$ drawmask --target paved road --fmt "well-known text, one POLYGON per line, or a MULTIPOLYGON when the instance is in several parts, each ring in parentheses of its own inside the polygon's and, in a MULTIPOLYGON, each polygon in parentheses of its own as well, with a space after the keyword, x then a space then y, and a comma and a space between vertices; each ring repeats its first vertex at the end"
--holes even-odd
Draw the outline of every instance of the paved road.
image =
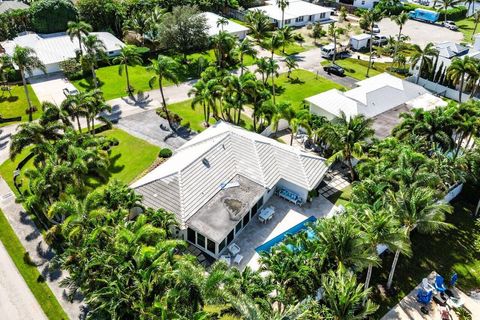
POLYGON ((43 311, 11 259, 3 244, 0 242, 0 319, 17 320, 48 320, 43 311))

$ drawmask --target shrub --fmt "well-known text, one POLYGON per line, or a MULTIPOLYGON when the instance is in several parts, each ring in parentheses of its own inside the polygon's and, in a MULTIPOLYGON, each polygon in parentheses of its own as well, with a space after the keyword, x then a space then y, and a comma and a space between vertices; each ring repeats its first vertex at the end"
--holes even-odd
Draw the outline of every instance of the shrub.
MULTIPOLYGON (((172 121, 179 124, 181 123, 183 119, 177 114, 170 111, 168 111, 169 116, 172 121)), ((156 110, 157 115, 165 119, 167 119, 167 116, 163 108, 160 108, 156 110)))
POLYGON ((294 35, 294 40, 299 42, 303 42, 304 40, 304 38, 302 34, 298 33, 297 33, 295 34, 294 35))
POLYGON ((79 14, 81 20, 89 22, 95 30, 109 30, 120 31, 118 27, 118 21, 120 21, 122 17, 120 1, 110 0, 78 0, 76 4, 78 8, 79 14))
POLYGON ((161 149, 159 153, 159 157, 164 158, 169 158, 171 157, 173 153, 172 150, 171 150, 167 148, 162 148, 164 149, 161 149))
POLYGON ((445 14, 447 20, 452 20, 456 21, 465 18, 468 10, 465 6, 460 6, 455 8, 451 8, 447 10, 441 10, 439 20, 441 21, 445 20, 445 14))
POLYGON ((69 80, 76 80, 82 78, 82 72, 83 74, 82 66, 75 58, 71 58, 64 61, 60 62, 60 68, 64 73, 69 80))
POLYGON ((30 13, 31 21, 34 31, 41 33, 47 33, 62 32, 66 30, 69 21, 73 21, 77 19, 77 10, 71 1, 65 0, 40 0, 34 2, 30 8, 30 13))

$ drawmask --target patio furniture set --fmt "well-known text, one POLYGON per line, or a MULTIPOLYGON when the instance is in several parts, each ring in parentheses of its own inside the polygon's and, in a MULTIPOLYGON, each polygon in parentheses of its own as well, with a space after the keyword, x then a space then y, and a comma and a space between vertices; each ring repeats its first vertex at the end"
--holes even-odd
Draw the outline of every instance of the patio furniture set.
POLYGON ((258 218, 261 223, 265 223, 271 220, 272 219, 275 212, 274 208, 270 206, 270 207, 265 208, 260 211, 258 218))
POLYGON ((288 201, 300 206, 302 205, 304 201, 303 200, 300 196, 293 192, 285 188, 278 188, 276 191, 276 195, 288 201))
POLYGON ((227 249, 229 253, 225 255, 220 256, 219 260, 225 262, 229 267, 232 263, 232 258, 233 260, 233 264, 239 265, 243 259, 243 256, 239 254, 241 250, 239 246, 237 244, 233 243, 227 248, 227 249))

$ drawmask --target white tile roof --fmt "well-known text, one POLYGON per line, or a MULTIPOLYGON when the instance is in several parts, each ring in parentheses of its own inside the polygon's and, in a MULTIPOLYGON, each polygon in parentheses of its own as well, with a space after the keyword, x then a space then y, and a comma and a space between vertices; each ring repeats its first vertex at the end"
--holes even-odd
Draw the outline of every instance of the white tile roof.
MULTIPOLYGON (((2 46, 8 55, 12 55, 15 47, 17 45, 34 49, 39 59, 46 65, 60 62, 70 58, 74 58, 76 50, 78 50, 78 40, 76 39, 71 40, 69 36, 64 33, 60 33, 41 35, 34 33, 29 33, 1 43, 2 46)), ((113 35, 107 32, 93 32, 92 34, 97 36, 104 43, 107 52, 120 50, 119 49, 125 44, 113 35)))
POLYGON ((313 105, 320 106, 331 114, 335 116, 340 116, 341 110, 345 113, 347 117, 352 117, 358 114, 358 102, 348 97, 342 92, 336 89, 333 89, 305 99, 305 100, 313 105))
MULTIPOLYGON (((218 20, 223 17, 211 12, 204 12, 203 14, 206 19, 208 27, 209 25, 208 34, 211 36, 218 34, 222 29, 222 27, 217 25, 218 20)), ((248 28, 241 25, 233 21, 229 20, 228 19, 228 24, 224 25, 223 28, 224 31, 232 34, 236 34, 240 32, 245 32, 249 30, 248 28)))
POLYGON ((323 158, 313 155, 263 136, 243 129, 224 122, 219 122, 197 136, 177 150, 174 156, 154 170, 130 186, 143 196, 143 201, 147 206, 155 208, 163 208, 176 214, 181 222, 185 222, 216 194, 220 189, 221 184, 229 181, 237 175, 242 175, 266 188, 272 189, 281 178, 308 190, 312 190, 319 184, 328 168, 323 158))
POLYGON ((464 54, 468 52, 469 48, 460 44, 453 42, 443 42, 435 45, 435 46, 439 53, 439 56, 447 58, 451 58, 464 54))
MULTIPOLYGON (((308 2, 300 0, 293 0, 288 2, 290 3, 285 10, 284 15, 284 20, 290 19, 294 19, 298 17, 314 15, 322 13, 332 12, 333 10, 329 8, 324 7, 308 2)), ((275 3, 271 3, 271 4, 263 6, 250 8, 249 10, 260 10, 264 11, 266 15, 273 19, 280 21, 282 18, 282 12, 280 8, 275 3)))

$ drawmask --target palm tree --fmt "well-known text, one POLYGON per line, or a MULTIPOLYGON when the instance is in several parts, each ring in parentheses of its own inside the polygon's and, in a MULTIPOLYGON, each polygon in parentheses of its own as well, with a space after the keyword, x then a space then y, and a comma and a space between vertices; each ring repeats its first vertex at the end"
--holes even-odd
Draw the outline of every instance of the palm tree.
POLYGON ((240 43, 237 48, 237 49, 239 53, 240 59, 241 75, 243 75, 245 67, 244 64, 244 58, 246 54, 255 58, 257 51, 254 47, 253 44, 250 39, 246 37, 240 43))
POLYGON ((422 74, 424 67, 427 67, 430 72, 433 66, 433 58, 438 56, 439 53, 434 44, 430 42, 426 45, 423 50, 419 45, 415 44, 412 45, 412 54, 410 57, 410 62, 414 67, 419 63, 418 69, 418 73, 416 81, 417 85, 422 74))
POLYGON ((88 36, 88 35, 92 30, 92 26, 89 24, 83 21, 69 21, 67 25, 67 33, 72 41, 73 41, 74 37, 78 39, 78 44, 79 48, 80 56, 83 56, 82 39, 84 36, 88 36))
POLYGON ((229 22, 228 19, 224 18, 225 17, 221 17, 217 20, 216 25, 218 27, 220 27, 222 32, 224 31, 224 26, 228 25, 229 22))
POLYGON ((268 61, 267 67, 267 71, 270 76, 271 76, 272 94, 272 99, 274 106, 275 104, 275 94, 276 96, 275 89, 275 79, 278 75, 279 66, 277 62, 272 58, 271 57, 268 61))
POLYGON ((11 57, 7 55, 1 55, 0 58, 0 83, 7 83, 7 72, 13 68, 12 64, 11 57))
POLYGON ((76 120, 79 134, 82 130, 80 120, 80 116, 86 116, 86 111, 84 107, 84 102, 86 93, 81 92, 81 93, 74 95, 69 95, 61 104, 61 108, 67 112, 70 117, 76 120))
POLYGON ((292 27, 288 26, 285 26, 277 30, 277 35, 278 34, 281 40, 282 46, 282 53, 286 54, 285 53, 285 47, 290 44, 294 42, 294 35, 292 27))
POLYGON ((480 20, 480 11, 476 11, 474 14, 474 23, 475 21, 473 32, 471 38, 472 40, 473 38, 476 33, 477 28, 480 20))
POLYGON ((285 59, 285 63, 288 69, 287 76, 289 79, 291 75, 291 73, 292 71, 298 68, 298 64, 296 60, 296 59, 291 56, 289 56, 285 59))
POLYGON ((97 35, 88 35, 82 38, 82 40, 86 51, 86 55, 82 57, 82 61, 87 64, 90 68, 92 75, 94 87, 95 89, 98 88, 98 83, 95 70, 98 60, 106 59, 106 49, 105 45, 102 40, 98 39, 97 35))
POLYGON ((256 61, 257 68, 255 71, 255 73, 260 73, 262 80, 262 81, 266 86, 268 79, 269 76, 268 71, 268 59, 264 57, 260 58, 256 61))
POLYGON ((333 38, 334 48, 334 52, 332 57, 332 61, 333 65, 335 63, 337 47, 337 39, 338 35, 342 34, 345 31, 341 28, 339 28, 335 26, 335 23, 331 23, 328 28, 328 35, 333 38))
POLYGON ((188 95, 194 95, 191 106, 194 110, 196 105, 201 105, 203 108, 205 127, 209 127, 210 112, 211 108, 215 108, 215 98, 213 93, 207 83, 206 83, 201 79, 194 84, 193 88, 189 91, 188 95))
POLYGON ((271 29, 271 25, 270 18, 261 10, 255 9, 257 10, 249 10, 245 16, 245 21, 247 26, 250 30, 254 37, 258 42, 265 36, 266 36, 271 29))
POLYGON ((130 84, 128 69, 128 66, 132 66, 141 65, 143 62, 137 46, 133 45, 125 45, 121 50, 119 55, 113 59, 113 63, 119 65, 118 72, 120 76, 123 74, 123 70, 125 70, 127 85, 127 93, 132 96, 133 92, 133 89, 130 84))
POLYGON ((33 114, 35 111, 34 107, 32 104, 29 92, 26 81, 26 73, 32 75, 34 69, 38 69, 45 73, 46 73, 46 68, 37 56, 34 50, 28 47, 22 47, 16 44, 12 57, 12 62, 17 66, 21 76, 25 94, 27 99, 28 104, 28 108, 27 112, 29 116, 30 123, 33 119, 33 114))
POLYGON ((275 50, 276 50, 283 46, 283 39, 280 35, 279 33, 274 33, 273 35, 264 42, 264 46, 271 51, 271 59, 273 59, 275 50))
POLYGON ((459 5, 463 4, 464 1, 460 0, 437 0, 439 1, 439 5, 434 7, 438 8, 437 10, 439 11, 443 10, 444 14, 444 21, 446 24, 447 18, 447 10, 450 8, 454 8, 458 6, 459 5))
POLYGON ((234 52, 235 47, 236 43, 236 38, 229 33, 224 31, 220 31, 216 36, 211 37, 212 44, 215 49, 215 55, 217 59, 218 67, 220 68, 224 68, 227 66, 226 63, 229 58, 234 52))
POLYGON ((447 70, 447 78, 452 81, 453 85, 459 85, 459 102, 462 103, 462 96, 464 89, 465 76, 476 72, 476 64, 472 58, 466 56, 462 58, 454 58, 451 63, 447 70))
POLYGON ((409 18, 409 16, 407 12, 403 11, 398 15, 392 16, 390 19, 394 22, 399 26, 399 32, 397 37, 397 41, 395 45, 394 57, 396 57, 397 56, 399 44, 401 40, 403 26, 405 25, 409 18))
POLYGON ((356 177, 352 161, 353 157, 361 157, 363 154, 363 150, 367 140, 374 135, 374 130, 371 128, 372 120, 366 118, 362 115, 358 115, 348 118, 342 111, 339 117, 331 121, 331 123, 319 129, 318 136, 326 141, 330 145, 334 152, 334 153, 329 160, 330 162, 339 160, 346 161, 349 168, 352 181, 354 181, 356 177))
MULTIPOLYGON (((387 196, 397 217, 404 229, 406 237, 410 238, 411 232, 415 229, 422 233, 433 233, 451 227, 448 223, 444 222, 445 215, 452 212, 452 207, 448 204, 442 202, 438 202, 434 190, 426 188, 412 188, 409 186, 402 186, 398 192, 388 191, 387 196)), ((396 266, 401 250, 397 248, 387 283, 387 288, 390 289, 391 287, 396 266)))
MULTIPOLYGON (((83 100, 82 107, 84 108, 87 122, 87 126, 88 130, 91 134, 95 134, 95 118, 101 113, 105 111, 111 111, 112 107, 105 102, 102 91, 98 89, 92 90, 85 93, 83 97, 84 101, 83 100)), ((109 123, 108 120, 103 117, 98 117, 101 121, 109 123)))
POLYGON ((179 67, 177 62, 173 59, 169 57, 161 55, 158 55, 157 59, 151 59, 151 65, 147 67, 147 70, 152 71, 156 74, 150 78, 149 84, 152 89, 153 88, 154 82, 158 80, 159 89, 161 94, 162 100, 162 107, 166 115, 170 128, 174 131, 176 130, 172 125, 171 119, 168 111, 163 89, 164 80, 169 81, 175 84, 178 84, 178 69, 179 67))
POLYGON ((287 0, 276 0, 277 7, 282 11, 282 17, 281 26, 279 27, 283 28, 284 26, 284 21, 285 23, 284 17, 284 13, 285 9, 289 6, 289 1, 287 0))
MULTIPOLYGON (((369 27, 370 31, 370 39, 373 39, 373 31, 375 23, 381 21, 384 15, 383 12, 380 11, 376 9, 366 11, 362 17, 366 22, 366 23, 369 27)), ((369 41, 369 62, 367 70, 366 77, 369 77, 369 72, 372 65, 373 42, 374 41, 369 41)))
POLYGON ((326 306, 328 314, 334 319, 351 320, 364 319, 373 314, 379 307, 370 301, 372 300, 367 300, 366 304, 362 304, 368 297, 370 290, 364 290, 362 284, 357 284, 356 275, 350 271, 340 262, 336 270, 329 270, 326 274, 322 275, 322 289, 324 290, 323 301, 326 306))

